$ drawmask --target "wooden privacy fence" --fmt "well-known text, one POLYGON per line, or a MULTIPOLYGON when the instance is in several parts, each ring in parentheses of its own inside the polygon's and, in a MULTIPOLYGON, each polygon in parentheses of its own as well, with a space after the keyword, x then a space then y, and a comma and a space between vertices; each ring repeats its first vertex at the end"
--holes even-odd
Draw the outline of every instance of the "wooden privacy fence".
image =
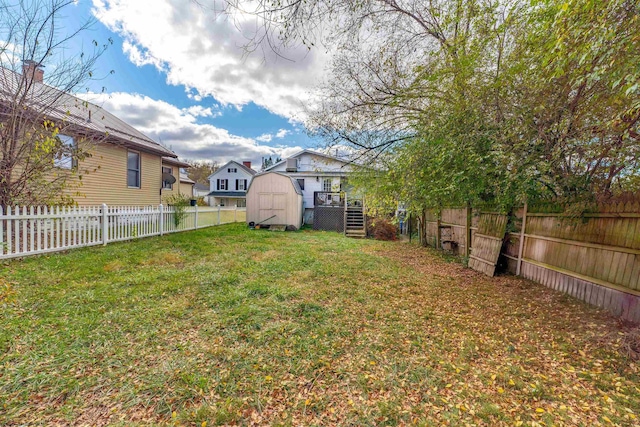
POLYGON ((471 266, 492 276, 490 261, 496 254, 496 247, 501 246, 497 263, 499 268, 569 294, 591 304, 608 310, 614 314, 629 320, 640 322, 640 204, 636 203, 601 205, 597 211, 577 216, 563 212, 545 212, 543 207, 522 207, 512 214, 503 224, 496 220, 491 227, 484 227, 493 230, 492 234, 483 229, 483 217, 496 214, 484 212, 480 209, 462 208, 442 209, 439 215, 433 210, 426 211, 422 219, 421 238, 424 243, 441 248, 456 250, 459 254, 469 256, 471 266))
POLYGON ((246 208, 224 207, 187 207, 182 210, 163 205, 143 207, 101 205, 103 206, 73 207, 0 207, 0 259, 5 259, 60 251, 84 246, 105 245, 110 242, 121 241, 212 226, 230 222, 245 221, 246 208))

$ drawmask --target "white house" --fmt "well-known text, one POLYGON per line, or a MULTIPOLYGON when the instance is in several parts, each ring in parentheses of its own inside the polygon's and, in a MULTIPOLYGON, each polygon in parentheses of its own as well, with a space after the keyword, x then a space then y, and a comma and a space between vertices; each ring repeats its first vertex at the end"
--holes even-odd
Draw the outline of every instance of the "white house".
POLYGON ((210 191, 208 195, 211 205, 216 206, 227 206, 246 207, 246 191, 253 177, 257 172, 251 169, 251 162, 247 161, 240 163, 234 161, 230 161, 208 177, 210 191))
POLYGON ((209 197, 208 195, 210 192, 209 184, 204 184, 198 183, 196 182, 193 187, 193 194, 194 198, 198 198, 202 197, 207 204, 209 204, 209 197))
MULTIPOLYGON (((317 201, 315 197, 316 193, 326 193, 331 192, 338 193, 347 189, 347 177, 353 170, 352 164, 339 158, 309 150, 303 150, 265 169, 265 172, 279 172, 284 173, 296 179, 303 193, 304 215, 304 222, 308 224, 313 223, 314 208, 317 201)), ((331 203, 331 197, 337 197, 330 195, 322 195, 324 203, 331 203)))

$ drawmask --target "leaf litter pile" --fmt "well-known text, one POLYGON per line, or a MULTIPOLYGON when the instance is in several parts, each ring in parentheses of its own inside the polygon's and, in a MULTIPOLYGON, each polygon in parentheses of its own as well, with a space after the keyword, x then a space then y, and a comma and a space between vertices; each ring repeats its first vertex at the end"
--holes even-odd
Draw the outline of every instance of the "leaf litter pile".
POLYGON ((429 250, 408 244, 347 239, 336 233, 250 231, 238 224, 3 264, 0 275, 11 287, 12 297, 2 302, 0 340, 0 425, 186 425, 381 425, 465 426, 640 425, 640 385, 637 329, 578 301, 531 282, 511 277, 486 278, 429 250))

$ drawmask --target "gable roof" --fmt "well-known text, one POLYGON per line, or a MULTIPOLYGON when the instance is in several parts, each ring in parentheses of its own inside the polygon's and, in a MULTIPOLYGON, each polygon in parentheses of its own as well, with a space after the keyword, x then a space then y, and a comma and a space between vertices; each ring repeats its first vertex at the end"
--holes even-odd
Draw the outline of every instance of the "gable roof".
POLYGON ((195 181, 194 181, 187 176, 188 175, 184 173, 180 173, 179 175, 179 179, 181 183, 195 184, 195 181))
POLYGON ((340 158, 311 150, 309 149, 304 149, 276 163, 265 169, 265 172, 269 171, 275 167, 285 163, 287 159, 300 157, 301 155, 306 154, 314 155, 322 157, 340 162, 346 165, 350 163, 350 162, 340 158))
POLYGON ((29 93, 25 93, 25 89, 21 88, 22 75, 6 68, 0 68, 0 102, 11 103, 16 93, 25 94, 27 98, 26 104, 33 112, 39 112, 44 108, 48 108, 42 114, 55 121, 62 122, 80 129, 86 132, 106 136, 106 142, 120 143, 131 148, 173 158, 178 157, 174 152, 154 141, 133 127, 101 107, 55 88, 42 83, 33 82, 29 93), (57 100, 55 105, 47 105, 46 99, 57 100))
POLYGON ((209 179, 218 173, 222 171, 231 165, 235 166, 243 170, 252 176, 257 174, 257 172, 251 168, 249 168, 242 164, 232 160, 217 169, 217 170, 207 177, 207 179, 209 179))
POLYGON ((255 180, 255 178, 257 178, 270 174, 276 174, 284 177, 290 180, 297 194, 302 195, 303 195, 302 189, 301 188, 297 180, 293 177, 285 173, 272 171, 270 172, 262 172, 256 175, 255 176, 252 180, 247 189, 247 194, 251 186, 255 180))

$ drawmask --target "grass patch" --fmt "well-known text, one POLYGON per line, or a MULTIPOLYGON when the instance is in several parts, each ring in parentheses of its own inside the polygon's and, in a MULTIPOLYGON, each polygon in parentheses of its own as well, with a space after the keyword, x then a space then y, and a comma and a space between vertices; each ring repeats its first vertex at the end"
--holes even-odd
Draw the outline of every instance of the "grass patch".
POLYGON ((640 407, 639 379, 632 334, 604 314, 540 286, 512 278, 487 279, 429 251, 406 244, 348 239, 337 233, 314 232, 274 233, 235 224, 0 264, 0 425, 9 425, 225 425, 520 425, 635 425, 640 407))

